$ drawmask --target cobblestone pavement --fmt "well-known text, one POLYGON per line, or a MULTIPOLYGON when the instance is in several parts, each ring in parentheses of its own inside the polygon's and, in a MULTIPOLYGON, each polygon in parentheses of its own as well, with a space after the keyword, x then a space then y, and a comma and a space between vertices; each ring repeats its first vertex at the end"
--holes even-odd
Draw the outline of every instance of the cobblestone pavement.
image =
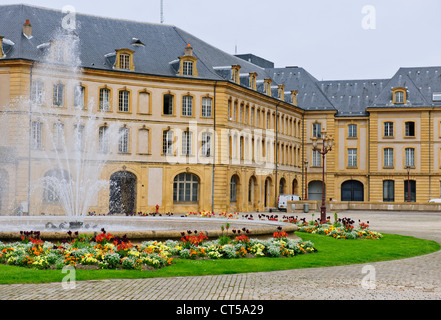
MULTIPOLYGON (((0 285, 0 300, 121 300, 127 299, 134 300, 292 300, 302 299, 313 300, 332 300, 345 299, 368 300, 441 300, 441 251, 427 255, 394 261, 380 262, 368 264, 259 273, 194 277, 183 277, 125 280, 77 281, 74 289, 64 289, 61 283, 0 285), (375 274, 375 282, 366 282, 367 277, 375 274)), ((388 233, 394 233, 419 237, 441 242, 441 213, 374 212, 362 213, 353 211, 338 214, 356 220, 369 221, 372 230, 388 233)), ((306 218, 310 219, 312 214, 303 214, 306 218)))

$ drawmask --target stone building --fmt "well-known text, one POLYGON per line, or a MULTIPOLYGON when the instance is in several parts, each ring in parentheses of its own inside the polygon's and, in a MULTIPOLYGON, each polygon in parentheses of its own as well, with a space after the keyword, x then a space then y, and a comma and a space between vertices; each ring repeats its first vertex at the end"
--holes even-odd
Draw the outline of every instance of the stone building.
POLYGON ((93 211, 103 213, 153 212, 158 204, 161 212, 188 212, 192 211, 239 212, 262 211, 276 206, 278 194, 297 194, 310 200, 320 200, 323 162, 312 146, 312 137, 320 138, 324 130, 335 139, 334 149, 326 155, 326 198, 339 202, 385 202, 398 203, 407 201, 424 202, 441 196, 441 111, 441 67, 401 68, 391 79, 319 81, 301 67, 276 68, 273 63, 252 54, 234 56, 224 52, 175 26, 138 22, 77 14, 74 19, 66 20, 66 13, 27 5, 0 5, 0 107, 1 111, 0 160, 0 212, 4 215, 29 210, 32 215, 61 213, 67 206, 75 212, 93 211), (67 202, 52 181, 76 181, 67 202), (97 190, 83 190, 98 181, 97 190))

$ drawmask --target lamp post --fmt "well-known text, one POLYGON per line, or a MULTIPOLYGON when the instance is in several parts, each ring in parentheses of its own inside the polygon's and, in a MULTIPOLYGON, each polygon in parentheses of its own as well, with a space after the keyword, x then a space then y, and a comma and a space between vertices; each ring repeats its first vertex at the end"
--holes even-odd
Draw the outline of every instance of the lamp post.
POLYGON ((318 151, 322 156, 322 193, 321 216, 321 221, 322 223, 326 221, 326 212, 325 197, 326 199, 325 190, 325 157, 328 152, 331 151, 334 144, 334 140, 331 136, 327 136, 327 132, 324 129, 321 133, 322 144, 322 148, 317 147, 318 143, 318 139, 315 137, 312 138, 313 148, 314 151, 318 151))
POLYGON ((407 164, 405 167, 405 168, 407 171, 407 177, 408 175, 407 182, 407 202, 411 202, 410 193, 410 172, 411 166, 407 164))
POLYGON ((305 169, 305 195, 304 200, 308 201, 308 184, 307 175, 308 165, 308 161, 306 160, 304 161, 305 169))

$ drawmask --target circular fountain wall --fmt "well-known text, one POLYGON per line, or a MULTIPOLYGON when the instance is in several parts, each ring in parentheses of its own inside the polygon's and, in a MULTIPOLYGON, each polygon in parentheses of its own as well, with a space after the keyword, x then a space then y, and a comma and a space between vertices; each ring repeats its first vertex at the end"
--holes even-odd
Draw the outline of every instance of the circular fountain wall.
POLYGON ((251 238, 268 238, 281 227, 286 232, 291 233, 297 230, 297 226, 289 223, 274 221, 217 218, 179 217, 151 217, 102 216, 84 217, 80 220, 68 220, 63 216, 45 217, 30 217, 0 217, 0 241, 15 241, 20 239, 20 231, 39 231, 42 240, 54 241, 66 239, 68 231, 77 231, 81 234, 92 234, 99 233, 102 229, 116 236, 127 236, 130 240, 136 242, 150 240, 157 240, 178 239, 182 237, 182 232, 192 231, 203 232, 210 238, 216 238, 225 234, 233 235, 233 230, 247 229, 251 238), (229 230, 221 231, 221 226, 225 227, 228 222, 229 230))

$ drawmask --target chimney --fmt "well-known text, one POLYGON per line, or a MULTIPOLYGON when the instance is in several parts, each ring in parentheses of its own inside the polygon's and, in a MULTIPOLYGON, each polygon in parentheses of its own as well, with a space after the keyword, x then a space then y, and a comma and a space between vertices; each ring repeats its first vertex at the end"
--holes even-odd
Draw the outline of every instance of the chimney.
POLYGON ((192 49, 191 44, 188 44, 186 48, 185 49, 185 56, 193 56, 193 47, 192 49))
POLYGON ((23 32, 24 36, 28 38, 28 39, 32 38, 32 24, 31 26, 30 22, 28 18, 25 23, 23 25, 23 32))

